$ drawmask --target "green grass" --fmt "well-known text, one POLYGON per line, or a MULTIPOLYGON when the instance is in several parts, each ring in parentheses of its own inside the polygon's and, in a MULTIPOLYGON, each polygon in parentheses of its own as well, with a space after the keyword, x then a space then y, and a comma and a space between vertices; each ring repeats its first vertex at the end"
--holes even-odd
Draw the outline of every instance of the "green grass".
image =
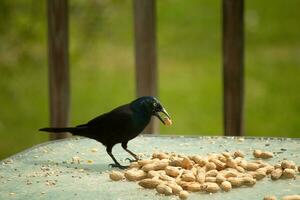
MULTIPOLYGON (((222 135, 222 82, 221 37, 221 0, 204 0, 174 1, 157 1, 158 56, 159 74, 159 97, 174 119, 174 126, 161 128, 161 134, 181 134, 222 135)), ((258 136, 277 136, 300 137, 300 95, 298 87, 300 83, 300 29, 298 25, 300 1, 292 0, 285 2, 277 0, 270 2, 254 0, 246 2, 246 14, 245 107, 245 135, 258 136)), ((99 1, 83 2, 78 0, 70 2, 70 26, 71 102, 70 125, 76 125, 135 98, 134 60, 132 14, 132 6, 130 0, 99 1)), ((7 19, 5 28, 1 22, 0 31, 0 103, 1 107, 0 116, 0 159, 36 144, 47 140, 47 135, 38 133, 37 129, 48 125, 47 51, 46 46, 45 2, 27 1, 23 0, 13 1, 3 0, 0 4, 0 18, 7 19)))

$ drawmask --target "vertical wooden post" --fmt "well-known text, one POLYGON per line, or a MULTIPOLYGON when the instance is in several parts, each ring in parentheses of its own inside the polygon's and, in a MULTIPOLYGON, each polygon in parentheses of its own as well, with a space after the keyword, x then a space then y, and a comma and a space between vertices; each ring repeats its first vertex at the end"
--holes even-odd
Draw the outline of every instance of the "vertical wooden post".
POLYGON ((244 42, 244 0, 223 0, 223 61, 224 95, 224 123, 225 135, 243 135, 243 106, 244 84, 244 42))
MULTIPOLYGON (((135 41, 135 58, 136 74, 137 96, 157 96, 157 75, 156 40, 156 0, 134 0, 134 19, 135 41)), ((157 122, 151 121, 144 131, 144 133, 158 133, 158 126, 157 122)))
MULTIPOLYGON (((48 53, 49 75, 49 85, 50 107, 50 127, 62 127, 67 126, 68 122, 69 114, 69 97, 70 93, 69 74, 68 47, 68 0, 47 0, 48 31, 48 53)), ((68 137, 69 135, 68 133, 58 134, 52 133, 50 135, 50 139, 58 139, 68 137)))

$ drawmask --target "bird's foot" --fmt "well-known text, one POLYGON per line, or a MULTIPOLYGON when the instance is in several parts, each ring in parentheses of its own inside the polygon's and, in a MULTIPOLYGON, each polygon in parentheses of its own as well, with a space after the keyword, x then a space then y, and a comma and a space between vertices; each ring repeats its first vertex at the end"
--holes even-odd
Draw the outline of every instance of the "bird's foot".
POLYGON ((114 168, 125 169, 126 169, 130 166, 125 166, 118 164, 112 163, 114 164, 109 164, 110 167, 114 168))
POLYGON ((136 162, 141 159, 135 159, 127 158, 125 160, 127 161, 128 160, 131 164, 132 162, 136 162))

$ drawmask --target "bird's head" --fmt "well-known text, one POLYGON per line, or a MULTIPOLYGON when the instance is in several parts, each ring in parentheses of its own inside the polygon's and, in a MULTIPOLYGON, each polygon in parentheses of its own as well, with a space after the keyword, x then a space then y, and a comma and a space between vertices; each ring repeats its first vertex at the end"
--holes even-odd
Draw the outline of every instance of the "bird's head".
POLYGON ((170 125, 172 123, 169 115, 167 111, 166 110, 156 98, 151 96, 143 96, 145 97, 141 97, 132 102, 131 105, 134 111, 141 112, 151 117, 153 115, 157 117, 162 123, 166 125, 170 125))

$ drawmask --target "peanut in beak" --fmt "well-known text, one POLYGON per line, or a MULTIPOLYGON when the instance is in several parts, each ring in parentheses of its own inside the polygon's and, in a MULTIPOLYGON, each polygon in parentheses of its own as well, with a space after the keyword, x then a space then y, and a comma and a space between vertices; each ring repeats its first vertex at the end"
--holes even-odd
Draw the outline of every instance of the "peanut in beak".
POLYGON ((164 117, 164 120, 163 118, 165 125, 169 126, 172 125, 172 120, 170 118, 166 117, 164 117))

